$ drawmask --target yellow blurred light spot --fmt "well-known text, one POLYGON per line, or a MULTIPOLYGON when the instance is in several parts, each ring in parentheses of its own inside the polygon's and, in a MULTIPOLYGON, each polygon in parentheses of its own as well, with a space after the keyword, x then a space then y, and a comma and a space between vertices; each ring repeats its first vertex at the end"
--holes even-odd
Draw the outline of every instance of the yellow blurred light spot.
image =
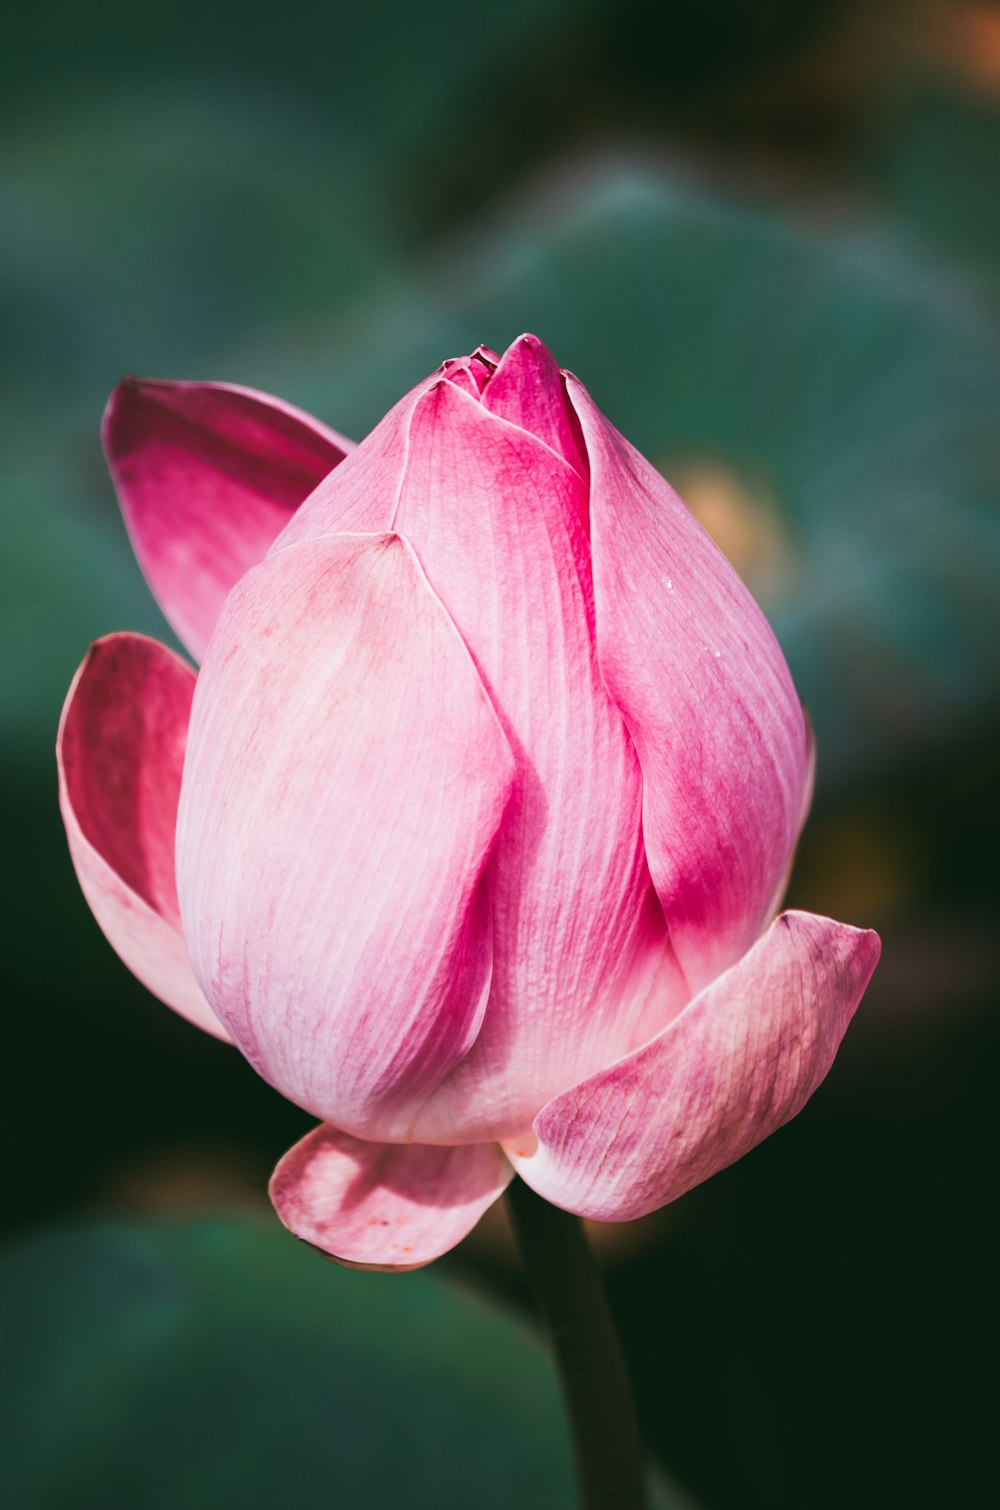
POLYGON ((788 595, 799 571, 794 543, 784 521, 776 498, 763 480, 750 478, 718 458, 665 458, 659 468, 752 591, 765 605, 772 606, 788 595))

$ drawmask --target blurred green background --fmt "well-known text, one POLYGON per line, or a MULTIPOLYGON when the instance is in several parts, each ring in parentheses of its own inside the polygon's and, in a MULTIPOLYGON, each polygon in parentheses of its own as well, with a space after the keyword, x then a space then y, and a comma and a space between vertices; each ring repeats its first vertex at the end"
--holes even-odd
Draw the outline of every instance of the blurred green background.
POLYGON ((273 1163, 310 1121, 260 1083, 240 1058, 155 1004, 110 953, 77 890, 57 814, 52 744, 63 692, 91 637, 124 627, 169 637, 129 551, 97 440, 102 403, 122 373, 241 381, 279 393, 357 437, 442 357, 534 329, 585 380, 608 415, 671 476, 770 612, 817 730, 820 780, 789 900, 883 932, 884 959, 830 1079, 792 1128, 655 1219, 596 1233, 652 1447, 676 1479, 663 1502, 715 1510, 980 1505, 996 1460, 981 1396, 986 1298, 995 1286, 990 1242, 997 1042, 997 735, 1000 728, 998 310, 1000 271, 1000 9, 977 0, 853 4, 815 0, 705 0, 691 9, 620 0, 289 6, 187 0, 159 10, 100 0, 85 11, 60 1, 10 16, 0 60, 0 454, 2 458, 2 750, 7 1022, 0 1502, 14 1510, 388 1506, 570 1506, 568 1446, 547 1364, 527 1333, 531 1306, 498 1215, 428 1274, 387 1278, 336 1271, 279 1233, 262 1194, 273 1163))

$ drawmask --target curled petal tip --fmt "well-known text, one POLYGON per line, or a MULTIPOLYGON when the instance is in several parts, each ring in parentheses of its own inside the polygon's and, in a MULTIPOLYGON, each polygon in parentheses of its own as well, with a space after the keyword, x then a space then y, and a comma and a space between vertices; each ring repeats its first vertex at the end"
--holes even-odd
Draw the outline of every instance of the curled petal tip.
POLYGON ((126 378, 116 387, 106 406, 102 428, 105 455, 138 560, 165 615, 194 657, 200 660, 224 599, 237 580, 261 558, 307 496, 347 455, 352 445, 318 421, 278 399, 236 385, 126 378))
POLYGON ((221 1039, 227 1036, 195 980, 179 925, 173 851, 174 826, 195 673, 178 656, 153 640, 137 635, 110 635, 92 643, 74 679, 62 713, 57 740, 60 800, 71 856, 85 896, 103 932, 122 960, 146 987, 181 1014, 221 1039))
POLYGON ((655 1039, 545 1106, 534 1122, 539 1147, 523 1159, 506 1147, 519 1173, 543 1196, 578 1214, 612 1221, 634 1219, 663 1206, 740 1158, 798 1113, 824 1079, 875 968, 879 952, 878 935, 806 913, 782 913, 747 955, 698 995, 655 1039))

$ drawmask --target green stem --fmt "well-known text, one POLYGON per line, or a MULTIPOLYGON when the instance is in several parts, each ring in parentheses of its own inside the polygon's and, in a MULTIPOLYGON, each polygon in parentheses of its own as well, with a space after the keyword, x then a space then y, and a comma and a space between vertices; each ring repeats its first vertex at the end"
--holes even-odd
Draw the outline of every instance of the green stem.
POLYGON ((510 1213, 524 1264, 547 1324, 555 1354, 572 1431, 583 1510, 648 1510, 642 1450, 630 1381, 606 1294, 580 1219, 554 1207, 536 1195, 518 1178, 506 1192, 510 1213))

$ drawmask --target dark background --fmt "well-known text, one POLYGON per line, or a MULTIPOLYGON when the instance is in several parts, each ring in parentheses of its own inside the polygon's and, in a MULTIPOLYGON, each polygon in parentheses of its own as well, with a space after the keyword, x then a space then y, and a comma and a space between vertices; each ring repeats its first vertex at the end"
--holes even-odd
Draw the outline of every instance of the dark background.
MULTIPOLYGON (((10 1122, 1 1213, 31 1315, 67 1315, 43 1348, 19 1452, 65 1458, 63 1478, 20 1477, 15 1510, 159 1505, 131 1458, 151 1449, 111 1414, 85 1450, 50 1433, 72 1376, 92 1401, 112 1376, 101 1342, 119 1303, 112 1284, 91 1336, 77 1244, 110 1215, 141 1236, 213 1212, 257 1222, 270 1167, 309 1124, 232 1053, 153 1002, 110 953, 77 890, 57 813, 52 745, 62 696, 90 638, 123 627, 170 637, 131 559, 97 440, 102 403, 122 372, 247 382, 281 394, 356 437, 442 357, 534 329, 588 384, 608 414, 678 485, 768 608, 817 729, 820 778, 789 901, 882 932, 884 958, 830 1078, 794 1126, 654 1219, 597 1235, 651 1445, 704 1510, 980 1505, 994 1476, 995 1447, 981 1402, 996 1259, 991 1239, 997 1063, 997 567, 1000 560, 997 295, 1000 255, 1000 10, 983 2, 852 5, 829 0, 703 0, 694 8, 589 0, 264 7, 213 0, 156 9, 102 1, 17 8, 0 51, 0 352, 3 548, 2 792, 5 869, 5 1104, 10 1122)), ((529 1306, 502 1223, 495 1216, 434 1272, 449 1284, 529 1306)), ((375 1394, 352 1428, 368 1462, 393 1449, 375 1394)), ((393 1504, 392 1476, 342 1493, 317 1489, 315 1504, 393 1504)), ((227 1473, 207 1484, 192 1453, 184 1505, 229 1505, 227 1473)), ((186 1435, 170 1414, 155 1447, 184 1461, 186 1435)), ((482 1503, 483 1459, 470 1456, 464 1503, 482 1503)), ((442 1428, 462 1433, 464 1398, 456 1394, 442 1428)), ((159 1355, 150 1342, 133 1367, 157 1373, 159 1355)))

